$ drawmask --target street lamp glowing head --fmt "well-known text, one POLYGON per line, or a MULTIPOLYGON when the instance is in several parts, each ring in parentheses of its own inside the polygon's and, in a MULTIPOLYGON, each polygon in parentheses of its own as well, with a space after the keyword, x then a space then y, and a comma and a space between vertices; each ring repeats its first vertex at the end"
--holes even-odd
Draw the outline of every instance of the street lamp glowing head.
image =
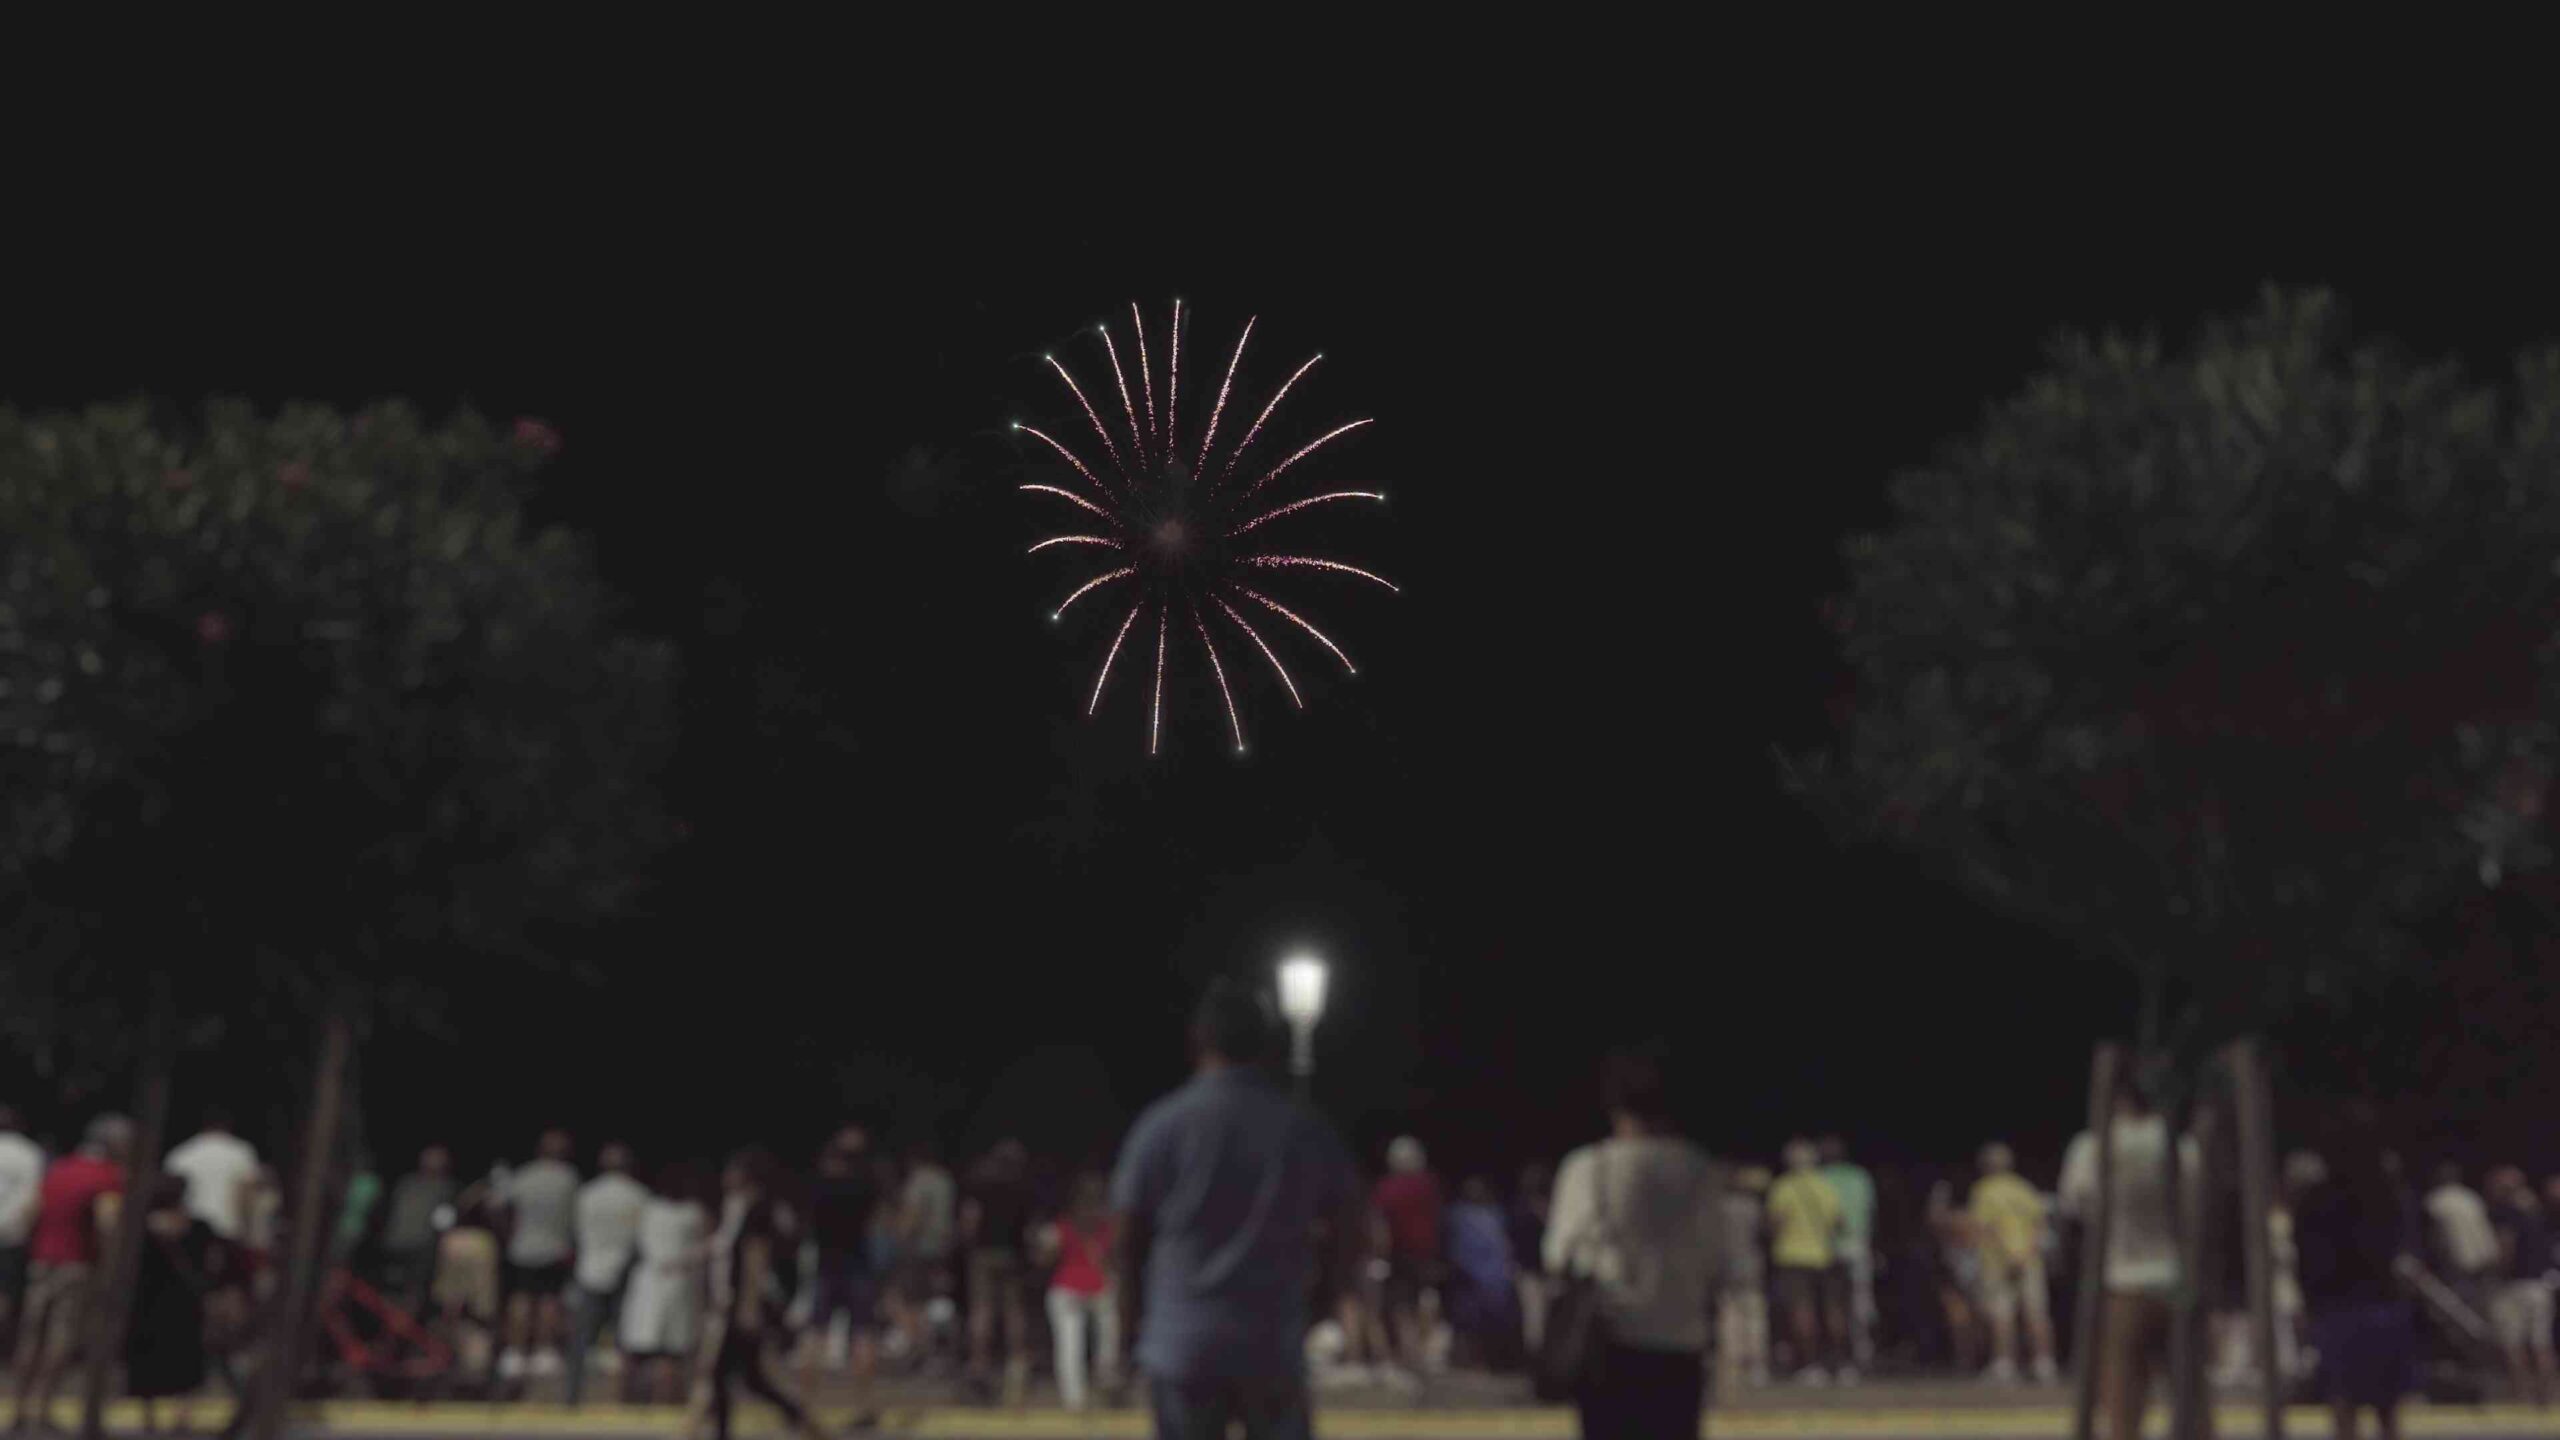
POLYGON ((1325 1004, 1329 973, 1326 962, 1313 956, 1301 955, 1284 960, 1278 969, 1278 1002, 1283 1018, 1294 1026, 1312 1026, 1320 1016, 1325 1004))

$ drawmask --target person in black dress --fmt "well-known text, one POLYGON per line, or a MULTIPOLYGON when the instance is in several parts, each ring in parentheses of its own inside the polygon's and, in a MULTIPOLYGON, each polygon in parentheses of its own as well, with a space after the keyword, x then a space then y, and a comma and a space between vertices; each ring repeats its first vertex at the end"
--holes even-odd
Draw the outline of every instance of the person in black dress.
POLYGON ((189 1432, 188 1398, 204 1386, 208 1371, 205 1343, 205 1297, 217 1287, 223 1270, 221 1243, 206 1224, 187 1213, 185 1179, 167 1174, 152 1192, 124 1349, 128 1392, 142 1402, 145 1431, 157 1434, 157 1401, 173 1401, 173 1428, 181 1435, 189 1432))
POLYGON ((814 1440, 822 1434, 801 1402, 776 1377, 772 1345, 787 1332, 785 1317, 792 1288, 788 1273, 798 1246, 796 1226, 775 1195, 775 1166, 763 1152, 750 1150, 732 1158, 724 1177, 728 1213, 721 1238, 722 1310, 710 1372, 711 1421, 716 1440, 730 1440, 734 1392, 741 1386, 782 1411, 795 1435, 814 1440))

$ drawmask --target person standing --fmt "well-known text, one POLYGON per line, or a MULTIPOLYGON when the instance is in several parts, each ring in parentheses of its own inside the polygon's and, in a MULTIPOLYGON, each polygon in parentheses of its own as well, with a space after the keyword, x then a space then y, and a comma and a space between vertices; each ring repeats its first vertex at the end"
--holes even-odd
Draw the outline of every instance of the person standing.
POLYGON ((1305 1345, 1320 1230, 1330 1226, 1340 1266, 1357 1243, 1365 1208, 1348 1154, 1329 1126, 1291 1095, 1267 1069, 1279 1029, 1268 999, 1231 981, 1211 984, 1192 1021, 1195 1076, 1142 1114, 1123 1147, 1110 1190, 1121 1238, 1125 1331, 1137 1336, 1137 1362, 1149 1379, 1156 1434, 1163 1440, 1213 1440, 1240 1424, 1248 1440, 1305 1440, 1311 1435, 1305 1345))
POLYGON ((2007 1145, 1995 1142, 1985 1147, 1980 1157, 1981 1173, 1971 1192, 1968 1208, 1981 1266, 1979 1290, 1991 1331, 1994 1359, 1986 1377, 1996 1383, 2015 1383, 2020 1377, 2017 1342, 2021 1319, 2027 1335, 2036 1381, 2052 1384, 2057 1378, 2050 1310, 2050 1295, 2041 1244, 2047 1220, 2045 1200, 2017 1174, 2014 1154, 2007 1145))
POLYGON ((2476 1312, 2486 1315, 2498 1268, 2499 1248, 2485 1200, 2465 1183, 2460 1166, 2446 1162, 2435 1171, 2435 1186, 2427 1195, 2423 1206, 2431 1226, 2429 1252, 2446 1283, 2476 1312))
POLYGON ((961 1216, 961 1230, 968 1257, 972 1385, 984 1399, 995 1394, 994 1354, 1000 1327, 1005 1357, 1003 1392, 1006 1405, 1020 1404, 1029 1375, 1028 1266, 1025 1251, 1033 1221, 1026 1149, 1016 1140, 999 1142, 977 1166, 961 1216))
POLYGON ((1073 1412, 1089 1405, 1088 1374, 1107 1389, 1116 1386, 1120 1364, 1119 1307, 1109 1267, 1116 1238, 1109 1211, 1108 1182, 1096 1173, 1077 1178, 1068 1210, 1042 1232, 1041 1249, 1053 1269, 1046 1300, 1055 1351, 1054 1366, 1063 1405, 1073 1412))
POLYGON ((1770 1382, 1769 1332, 1764 1197, 1773 1180, 1766 1167, 1750 1166, 1736 1170, 1722 1199, 1724 1267, 1718 1313, 1720 1339, 1716 1350, 1726 1383, 1764 1387, 1770 1382))
POLYGON ((856 1413, 869 1415, 873 1407, 871 1392, 876 1367, 880 1274, 874 1267, 872 1241, 880 1192, 866 1133, 857 1127, 846 1127, 821 1151, 811 1195, 811 1234, 816 1253, 811 1332, 803 1346, 802 1389, 815 1394, 815 1371, 822 1349, 828 1369, 851 1367, 856 1413))
POLYGON ((496 1192, 511 1222, 506 1251, 506 1349, 499 1360, 499 1377, 512 1380, 526 1374, 553 1375, 564 1369, 560 1348, 565 1319, 564 1297, 571 1279, 571 1262, 575 1246, 575 1203, 581 1179, 571 1160, 573 1145, 567 1131, 551 1130, 541 1137, 537 1159, 507 1176, 496 1192))
POLYGON ((2560 1382, 2560 1365, 2555 1365, 2553 1341, 2554 1307, 2549 1278, 2551 1259, 2549 1232, 2539 1204, 2521 1170, 2508 1166, 2488 1176, 2490 1217, 2500 1245, 2499 1277, 2490 1301, 2490 1317, 2518 1397, 2539 1406, 2549 1405, 2560 1382))
POLYGON ((570 1302, 571 1331, 567 1358, 566 1402, 573 1407, 582 1402, 586 1369, 597 1345, 615 1336, 636 1254, 641 1217, 651 1193, 631 1175, 633 1156, 629 1145, 611 1142, 599 1152, 598 1174, 579 1189, 574 1206, 575 1259, 570 1302))
MULTIPOLYGON (((2165 1358, 2173 1297, 2181 1281, 2181 1264, 2175 1236, 2179 1233, 2168 1192, 2172 1143, 2176 1144, 2182 1208, 2189 1217, 2196 1215, 2202 1152, 2192 1136, 2174 1136, 2168 1121, 2156 1108, 2145 1084, 2129 1077, 2122 1082, 2111 1132, 2113 1156, 2107 1205, 2111 1216, 2102 1279, 2104 1299, 2095 1349, 2104 1431, 2110 1440, 2139 1440, 2150 1377, 2165 1358)), ((2084 1219, 2094 1214, 2098 1179, 2098 1147, 2095 1132, 2082 1132, 2067 1150, 2059 1190, 2060 1209, 2068 1217, 2084 1219)))
POLYGON ((22 1123, 14 1109, 0 1104, 0 1355, 10 1354, 15 1337, 15 1316, 27 1280, 28 1236, 37 1214, 45 1163, 43 1151, 22 1132, 22 1123))
POLYGON ((906 1178, 900 1193, 900 1318, 908 1352, 921 1362, 933 1354, 931 1307, 947 1293, 949 1260, 956 1229, 957 1184, 949 1170, 942 1165, 938 1148, 929 1138, 911 1147, 906 1178))
POLYGON ((48 1416, 56 1385, 79 1345, 100 1256, 105 1204, 122 1193, 133 1136, 129 1119, 109 1113, 91 1121, 79 1149, 48 1166, 41 1184, 36 1215, 29 1233, 30 1274, 17 1358, 16 1423, 21 1430, 48 1416))
POLYGON ((660 1404, 683 1400, 686 1363, 700 1343, 712 1232, 709 1210, 703 1201, 704 1180, 692 1166, 673 1165, 660 1168, 651 1196, 642 1210, 635 1241, 635 1264, 621 1316, 619 1342, 627 1364, 625 1392, 660 1404))
MULTIPOLYGON (((1838 1244, 1842 1282, 1833 1286, 1835 1312, 1829 1317, 1833 1335, 1846 1335, 1850 1364, 1860 1369, 1872 1368, 1877 1314, 1874 1259, 1877 1194, 1873 1175, 1851 1158, 1845 1140, 1835 1133, 1818 1142, 1823 1162, 1820 1173, 1841 1205, 1841 1227, 1838 1244)), ((1854 1369, 1845 1378, 1855 1379, 1854 1369)))
POLYGON ((1442 1223, 1445 1198, 1440 1181, 1429 1169, 1425 1147, 1409 1134, 1392 1140, 1387 1151, 1387 1173, 1377 1181, 1371 1207, 1386 1228, 1388 1273, 1384 1292, 1384 1316, 1399 1366, 1416 1375, 1426 1372, 1427 1301, 1437 1290, 1443 1256, 1442 1223))
POLYGON ((204 1299, 219 1288, 227 1245, 193 1207, 188 1179, 168 1173, 152 1193, 145 1220, 145 1238, 134 1280, 128 1326, 122 1345, 127 1392, 142 1402, 145 1433, 156 1433, 156 1401, 174 1402, 174 1427, 182 1434, 188 1430, 187 1401, 209 1378, 204 1299))
POLYGON ((2356 1440, 2361 1410, 2375 1411, 2383 1440, 2399 1440, 2399 1405, 2417 1381, 2417 1343, 2413 1312, 2396 1271, 2400 1261, 2414 1250, 2416 1224, 2392 1162, 2375 1136, 2375 1117, 2367 1107, 2351 1109, 2323 1149, 2323 1175, 2297 1196, 2293 1205, 2296 1264, 2308 1314, 2311 1343, 2318 1355, 2317 1387, 2331 1406, 2338 1440, 2356 1440))
POLYGON ((1488 1178, 1471 1176, 1462 1181, 1446 1220, 1446 1309, 1456 1337, 1465 1349, 1457 1363, 1473 1368, 1508 1370, 1518 1365, 1521 1330, 1516 1277, 1519 1260, 1511 1248, 1506 1218, 1488 1178))
POLYGON ((414 1313, 424 1311, 434 1266, 439 1212, 454 1204, 460 1191, 449 1150, 441 1144, 430 1144, 421 1151, 415 1169, 395 1182, 390 1193, 381 1239, 383 1285, 387 1293, 414 1313))
POLYGON ((816 1437, 821 1434, 802 1403, 775 1373, 772 1345, 783 1334, 792 1285, 787 1277, 791 1257, 799 1242, 787 1208, 776 1199, 777 1174, 771 1159, 752 1149, 732 1158, 723 1177, 729 1218, 721 1242, 716 1292, 721 1298, 721 1322, 711 1365, 709 1401, 715 1440, 730 1440, 735 1390, 743 1388, 780 1410, 795 1436, 816 1437))
POLYGON ((1510 1210, 1512 1251, 1518 1262, 1518 1278, 1525 1350, 1532 1356, 1543 1350, 1544 1328, 1550 1293, 1542 1258, 1543 1240, 1551 1210, 1554 1176, 1547 1165, 1534 1163, 1522 1168, 1510 1210))
POLYGON ((220 1240, 237 1245, 243 1238, 247 1208, 261 1164, 255 1148, 235 1134, 231 1114, 219 1107, 207 1110, 201 1131, 169 1152, 162 1169, 185 1180, 186 1211, 204 1222, 220 1240))
MULTIPOLYGON (((1794 1345, 1798 1382, 1810 1385, 1829 1384, 1832 1375, 1826 1367, 1825 1318, 1844 1309, 1837 1245, 1844 1221, 1838 1196, 1819 1171, 1819 1151, 1812 1142, 1800 1139, 1790 1142, 1784 1152, 1786 1173, 1771 1186, 1766 1204, 1775 1277, 1773 1286, 1776 1308, 1782 1313, 1794 1345)), ((1842 1378, 1853 1383, 1857 1375, 1842 1356, 1842 1378)), ((1835 1342, 1844 1338, 1835 1331, 1827 1337, 1835 1342)))
POLYGON ((1592 1440, 1696 1440, 1702 1424, 1709 1315, 1724 1266, 1726 1182, 1701 1149, 1674 1133, 1661 1069, 1646 1057, 1621 1054, 1607 1063, 1603 1088, 1611 1135, 1568 1154, 1560 1169, 1544 1259, 1551 1272, 1591 1276, 1598 1290, 1604 1352, 1577 1398, 1580 1433, 1592 1440))

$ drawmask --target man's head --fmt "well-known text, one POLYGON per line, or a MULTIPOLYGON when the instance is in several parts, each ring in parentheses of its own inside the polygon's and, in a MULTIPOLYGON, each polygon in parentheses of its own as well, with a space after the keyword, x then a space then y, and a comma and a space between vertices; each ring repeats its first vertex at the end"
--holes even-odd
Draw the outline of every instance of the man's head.
POLYGON ((2325 1182, 2328 1174, 2326 1162, 2316 1151, 2298 1150, 2286 1155, 2282 1167, 2282 1178, 2286 1189, 2297 1194, 2311 1190, 2325 1182))
POLYGON ((1205 1067, 1260 1065, 1273 1050, 1278 1028, 1271 1002, 1257 991, 1231 979, 1220 978, 1209 984, 1192 1018, 1191 1037, 1195 1059, 1205 1067))
POLYGON ((1387 1163, 1391 1172, 1399 1174, 1421 1174, 1427 1169, 1427 1154, 1421 1142, 1413 1136, 1400 1136, 1391 1142, 1387 1151, 1387 1163))
POLYGON ((453 1166, 452 1156, 448 1148, 441 1144, 430 1144, 421 1150, 418 1160, 418 1169, 423 1175, 440 1178, 451 1174, 453 1166))
POLYGON ((1805 1173, 1816 1169, 1820 1159, 1818 1147, 1810 1140, 1799 1138, 1789 1142, 1783 1150, 1784 1165, 1790 1173, 1805 1173))
POLYGON ((1604 1105, 1613 1121, 1651 1131, 1668 1129, 1670 1122, 1669 1094, 1659 1062, 1647 1053, 1628 1051, 1611 1055, 1603 1065, 1602 1086, 1604 1105))
POLYGON ((1481 1175, 1471 1175, 1464 1179, 1459 1186, 1459 1198, 1464 1203, 1476 1206, 1489 1206, 1495 1203, 1495 1194, 1491 1182, 1481 1175))
POLYGON ((870 1138, 866 1129, 859 1125, 847 1125, 840 1128, 830 1141, 830 1148, 843 1153, 850 1159, 857 1161, 869 1153, 870 1138))
POLYGON ((1765 1166, 1749 1165, 1740 1168, 1732 1173, 1732 1188, 1741 1193, 1754 1196, 1765 1194, 1774 1178, 1765 1166))
POLYGON ((544 1132, 540 1139, 538 1150, 540 1158, 564 1163, 569 1161, 575 1152, 572 1138, 566 1130, 554 1129, 544 1132))
POLYGON ((606 1174, 629 1175, 633 1169, 634 1157, 630 1146, 621 1142, 609 1142, 600 1150, 598 1161, 599 1171, 606 1174))
POLYGON ((94 1118, 87 1127, 81 1148, 86 1153, 121 1163, 128 1158, 132 1144, 133 1129, 131 1121, 121 1114, 109 1113, 94 1118))
POLYGON ((2491 1170, 2484 1179, 2484 1186, 2489 1196, 2512 1203, 2531 1202, 2531 1192, 2521 1169, 2513 1166, 2501 1166, 2491 1170))
POLYGON ((228 1109, 218 1105, 209 1107, 204 1111, 202 1128, 207 1134, 228 1134, 234 1131, 234 1117, 228 1109))
POLYGON ((2015 1172, 2016 1166, 2015 1154, 2007 1144, 1995 1141, 1986 1145, 1979 1154, 1979 1167, 1986 1176, 2007 1175, 2015 1172))
POLYGON ((1836 1134, 1822 1136, 1817 1143, 1818 1149, 1822 1162, 1827 1165, 1848 1163, 1849 1150, 1844 1138, 1836 1134))

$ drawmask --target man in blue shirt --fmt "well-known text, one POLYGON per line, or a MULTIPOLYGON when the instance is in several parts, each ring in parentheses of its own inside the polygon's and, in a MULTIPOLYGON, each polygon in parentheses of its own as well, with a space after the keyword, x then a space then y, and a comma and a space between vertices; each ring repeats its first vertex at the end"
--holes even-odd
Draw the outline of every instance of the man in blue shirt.
POLYGON ((1342 1267, 1361 1238, 1360 1192, 1348 1153, 1327 1124, 1293 1098, 1265 1068, 1278 1030, 1270 1005, 1260 994, 1226 981, 1212 984, 1192 1023, 1195 1078, 1143 1114, 1124 1145, 1111 1189, 1121 1220, 1120 1291, 1139 1366, 1149 1378, 1158 1437, 1168 1440, 1209 1440, 1241 1422, 1249 1440, 1306 1440, 1311 1434, 1304 1350, 1321 1237, 1342 1267))

